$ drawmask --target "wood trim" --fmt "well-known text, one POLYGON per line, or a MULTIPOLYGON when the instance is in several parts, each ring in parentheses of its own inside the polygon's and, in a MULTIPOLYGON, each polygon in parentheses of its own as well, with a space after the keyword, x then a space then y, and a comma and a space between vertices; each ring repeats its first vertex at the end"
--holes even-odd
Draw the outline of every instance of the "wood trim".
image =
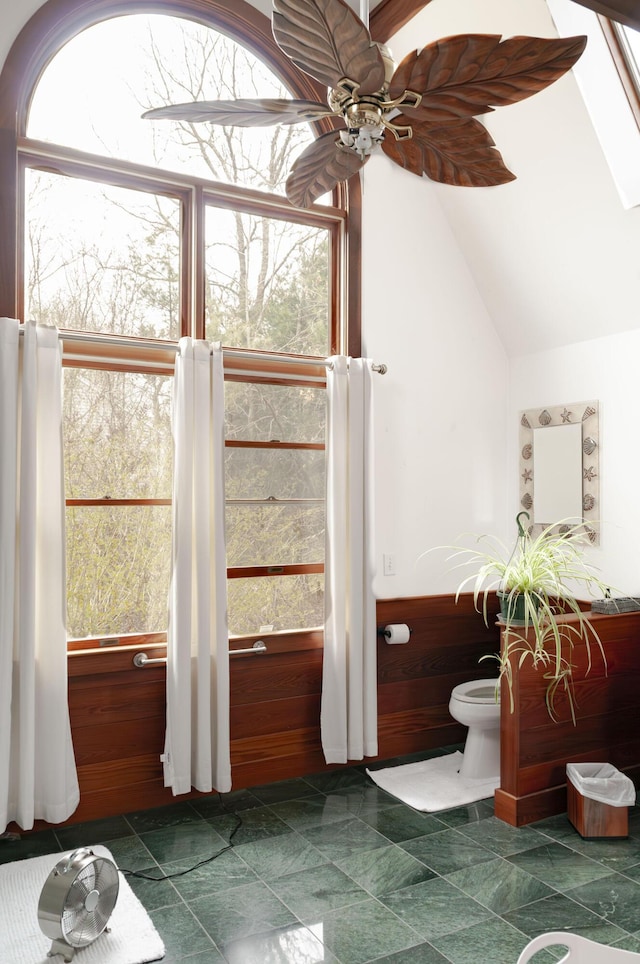
MULTIPOLYGON (((151 12, 188 16, 215 26, 244 43, 271 66, 298 98, 322 101, 326 96, 325 88, 297 68, 275 43, 268 18, 244 0, 48 0, 32 16, 13 43, 0 74, 0 219, 5 243, 0 247, 0 315, 22 318, 23 309, 19 271, 23 243, 20 236, 19 187, 17 163, 17 142, 25 135, 29 101, 40 74, 57 51, 82 29, 116 15, 151 12)), ((361 281, 360 248, 361 201, 358 178, 354 176, 348 185, 339 184, 334 193, 335 204, 346 212, 348 230, 343 234, 345 271, 343 278, 337 278, 337 254, 332 265, 332 318, 338 318, 337 307, 344 308, 343 329, 348 333, 343 338, 353 356, 361 355, 361 330, 360 291, 361 281), (338 279, 345 284, 346 304, 337 306, 338 279)), ((185 291, 183 314, 202 314, 201 299, 196 291, 185 291)), ((319 133, 332 129, 331 119, 322 119, 314 124, 319 133)), ((320 223, 326 224, 326 211, 319 205, 314 211, 320 223)), ((335 329, 332 325, 331 352, 338 352, 335 329)), ((283 202, 288 217, 296 217, 295 209, 283 202)), ((335 224, 332 231, 345 231, 341 224, 335 224)), ((184 230, 192 231, 194 226, 187 223, 184 230)), ((201 327, 202 318, 194 319, 201 327)))
POLYGON ((232 567, 227 568, 227 578, 231 579, 236 578, 244 578, 284 576, 303 574, 320 574, 324 572, 324 563, 309 563, 307 564, 276 565, 262 566, 232 567))
MULTIPOLYGON (((129 637, 127 645, 97 650, 78 650, 69 654, 69 695, 74 745, 80 766, 81 801, 69 824, 174 802, 172 794, 163 786, 160 756, 163 747, 166 666, 162 663, 140 668, 133 667, 133 655, 142 650, 152 657, 166 657, 166 642, 159 636, 147 645, 142 637, 129 637)), ((456 605, 453 595, 384 600, 377 602, 377 625, 407 621, 413 631, 409 645, 389 646, 381 635, 378 640, 379 754, 379 760, 463 742, 466 730, 447 713, 451 688, 461 681, 495 673, 494 667, 477 663, 480 655, 497 650, 499 632, 493 623, 487 628, 467 595, 456 605)), ((266 655, 235 656, 230 662, 232 775, 234 790, 339 768, 325 763, 321 747, 319 718, 322 682, 322 631, 269 634, 266 655)), ((250 647, 259 635, 232 639, 231 648, 250 647)), ((185 798, 203 795, 194 791, 185 798)))
MULTIPOLYGON (((332 352, 336 354, 346 354, 352 357, 360 357, 362 352, 362 320, 361 316, 362 294, 362 261, 361 257, 362 243, 362 193, 360 176, 356 174, 348 181, 348 192, 344 190, 347 216, 342 235, 344 280, 341 289, 346 295, 346 304, 335 308, 341 308, 346 322, 342 332, 342 343, 332 346, 332 352)), ((334 282, 334 299, 336 298, 337 282, 334 282)))
POLYGON ((381 0, 371 12, 369 25, 372 38, 381 43, 387 43, 392 36, 427 5, 431 0, 381 0))
MULTIPOLYGON (((297 69, 289 59, 283 56, 273 37, 268 18, 245 0, 120 0, 48 0, 34 14, 22 30, 8 56, 3 76, 18 110, 20 133, 24 134, 27 108, 33 87, 49 61, 62 46, 83 29, 115 16, 145 13, 173 14, 179 16, 189 16, 207 24, 213 23, 231 35, 239 37, 261 57, 267 60, 280 77, 303 98, 316 99, 324 95, 324 88, 310 77, 297 69)), ((0 126, 4 127, 11 118, 3 109, 3 98, 0 94, 0 126)))
POLYGON ((229 448, 261 449, 272 450, 308 450, 325 451, 325 443, 294 442, 282 441, 256 441, 232 439, 225 439, 225 446, 229 448))
POLYGON ((598 19, 627 99, 637 125, 640 130, 640 93, 636 82, 629 68, 627 58, 621 45, 619 36, 615 27, 609 19, 599 16, 598 19))
POLYGON ((0 128, 0 223, 2 227, 4 243, 0 245, 0 317, 17 317, 17 293, 18 289, 17 276, 18 269, 17 264, 19 247, 18 242, 18 173, 14 130, 0 128))
POLYGON ((146 499, 142 498, 112 498, 107 496, 102 498, 96 499, 86 498, 66 499, 66 507, 127 506, 169 506, 173 503, 171 499, 149 498, 146 499))
POLYGON ((640 13, 637 0, 574 0, 574 1, 598 14, 633 28, 637 30, 640 29, 640 13))
MULTIPOLYGON (((79 652, 90 653, 97 651, 103 653, 108 652, 133 651, 137 652, 142 648, 157 646, 164 646, 166 654, 166 631, 161 633, 133 634, 115 634, 83 638, 69 641, 67 647, 69 657, 73 652, 74 656, 79 652), (117 639, 118 643, 112 646, 101 645, 101 641, 105 639, 117 639)), ((74 664, 72 660, 67 664, 70 677, 74 664)))
MULTIPOLYGON (((545 706, 546 683, 543 671, 537 672, 528 664, 520 668, 513 666, 513 712, 510 712, 508 690, 503 680, 501 695, 501 773, 500 786, 495 795, 495 815, 516 827, 566 810, 566 763, 571 762, 609 762, 637 778, 640 773, 640 738, 631 724, 634 718, 640 675, 637 654, 640 641, 640 612, 612 616, 590 615, 590 619, 599 634, 606 656, 606 665, 593 650, 591 666, 583 645, 575 644, 571 654, 575 684, 575 726, 572 721, 568 699, 560 695, 556 702, 556 721, 550 718, 545 706)), ((571 622, 576 617, 564 617, 571 622)))

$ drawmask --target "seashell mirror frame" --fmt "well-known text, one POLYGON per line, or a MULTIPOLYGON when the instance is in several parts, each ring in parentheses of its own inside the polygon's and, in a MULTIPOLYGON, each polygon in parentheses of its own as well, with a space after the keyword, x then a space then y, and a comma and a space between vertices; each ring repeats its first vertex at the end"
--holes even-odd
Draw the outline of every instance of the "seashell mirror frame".
MULTIPOLYGON (((599 544, 600 477, 599 455, 600 449, 599 406, 597 401, 592 400, 563 405, 541 406, 519 412, 519 494, 520 506, 528 511, 533 521, 529 531, 536 536, 544 527, 556 521, 559 517, 543 519, 536 515, 536 475, 548 470, 540 460, 536 463, 536 437, 541 441, 539 433, 542 429, 572 427, 566 434, 567 447, 578 445, 580 451, 573 454, 567 465, 572 466, 568 471, 581 473, 581 479, 572 478, 571 482, 578 493, 578 500, 581 504, 580 516, 575 516, 576 521, 581 520, 584 525, 585 534, 593 545, 599 544)), ((555 441, 562 443, 563 436, 561 431, 554 434, 555 441)), ((552 480, 544 478, 545 487, 552 480)), ((542 483, 539 477, 539 488, 542 493, 542 483)))

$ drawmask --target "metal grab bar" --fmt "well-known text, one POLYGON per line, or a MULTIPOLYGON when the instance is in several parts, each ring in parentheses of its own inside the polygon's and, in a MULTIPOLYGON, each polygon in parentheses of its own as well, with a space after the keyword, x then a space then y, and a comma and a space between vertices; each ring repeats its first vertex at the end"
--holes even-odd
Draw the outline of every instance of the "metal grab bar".
MULTIPOLYGON (((149 665, 164 664, 168 661, 166 657, 156 658, 149 658, 145 652, 139 652, 134 655, 133 660, 134 666, 141 668, 149 665)), ((259 654, 267 652, 267 647, 263 640, 259 640, 254 643, 252 647, 248 648, 233 650, 229 650, 229 656, 243 654, 259 654)))
POLYGON ((149 658, 145 652, 138 652, 133 658, 133 665, 140 668, 147 665, 160 664, 165 664, 167 661, 166 657, 158 658, 149 658))
POLYGON ((235 650, 229 650, 229 655, 246 654, 258 654, 267 652, 267 647, 263 640, 258 640, 254 642, 253 647, 235 650))

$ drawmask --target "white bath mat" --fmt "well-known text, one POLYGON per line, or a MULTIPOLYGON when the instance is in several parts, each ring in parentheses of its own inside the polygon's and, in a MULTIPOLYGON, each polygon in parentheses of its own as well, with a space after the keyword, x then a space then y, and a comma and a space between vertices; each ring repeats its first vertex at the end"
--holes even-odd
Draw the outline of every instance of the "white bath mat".
MULTIPOLYGON (((62 955, 47 956, 52 941, 40 930, 37 912, 41 891, 50 872, 64 854, 53 854, 0 865, 0 964, 64 964, 62 955)), ((165 952, 164 945, 149 916, 121 873, 118 898, 109 922, 109 932, 104 932, 91 944, 76 950, 74 961, 78 964, 144 964, 162 959, 165 952)), ((112 854, 103 846, 91 846, 94 854, 114 860, 112 854)))
POLYGON ((485 780, 474 780, 462 778, 459 771, 463 758, 462 752, 457 751, 452 754, 433 758, 415 763, 378 770, 367 770, 368 774, 377 785, 410 806, 417 810, 431 812, 443 810, 473 802, 492 796, 499 783, 499 779, 485 780))

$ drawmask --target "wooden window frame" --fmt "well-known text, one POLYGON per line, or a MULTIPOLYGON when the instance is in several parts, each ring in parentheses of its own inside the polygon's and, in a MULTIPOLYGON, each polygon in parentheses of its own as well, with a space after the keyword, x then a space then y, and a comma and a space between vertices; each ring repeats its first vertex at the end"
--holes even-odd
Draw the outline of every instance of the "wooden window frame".
MULTIPOLYGON (((54 155, 61 161, 125 170, 128 165, 73 151, 27 141, 26 134, 29 105, 39 78, 51 59, 66 42, 87 27, 122 14, 154 13, 187 17, 226 33, 261 57, 297 98, 317 100, 325 98, 323 87, 301 71, 280 51, 273 37, 269 20, 245 0, 91 0, 48 0, 32 16, 14 42, 0 74, 0 218, 6 243, 0 247, 0 315, 21 318, 21 293, 22 221, 19 155, 29 147, 42 152, 42 157, 54 155)), ((334 207, 344 212, 344 224, 342 259, 344 266, 344 302, 341 306, 342 332, 335 350, 358 357, 361 353, 361 329, 360 300, 361 195, 359 177, 352 177, 348 183, 339 183, 334 192, 334 207)), ((230 187, 224 191, 230 199, 250 196, 251 192, 230 187)), ((313 125, 320 134, 331 129, 330 121, 324 118, 313 125)), ((280 199, 289 216, 295 217, 295 209, 284 199, 280 199)), ((259 211, 261 194, 254 192, 259 211)), ((200 305, 195 305, 195 314, 200 317, 200 305)), ((141 170, 135 164, 130 170, 141 170)))
POLYGON ((627 56, 619 36, 620 25, 601 15, 597 16, 621 83, 637 125, 640 131, 640 90, 628 63, 627 56))
MULTIPOLYGON (((188 17, 227 34, 265 61, 297 98, 323 100, 327 91, 294 66, 275 44, 268 19, 244 0, 91 0, 49 0, 35 12, 14 42, 0 74, 0 218, 6 243, 0 246, 0 314, 24 320, 23 275, 24 212, 22 205, 25 168, 38 168, 179 198, 184 214, 182 234, 192 236, 195 220, 208 204, 325 227, 331 232, 331 318, 341 320, 332 325, 330 353, 361 354, 360 288, 361 194, 358 176, 335 187, 332 207, 299 212, 282 197, 166 172, 27 138, 28 111, 33 93, 45 68, 62 46, 85 28, 122 14, 151 13, 188 17)), ((150 349, 132 337, 130 347, 114 346, 107 351, 91 336, 84 343, 63 337, 65 366, 165 374, 173 374, 174 346, 167 345, 166 352, 150 349)), ((180 333, 204 338, 204 279, 196 275, 196 292, 184 280, 194 275, 191 246, 182 251, 180 333)), ((232 349, 225 378, 287 384, 291 374, 309 374, 309 368, 280 363, 276 352, 266 374, 264 363, 234 362, 232 349)), ((69 651, 102 651, 117 637, 119 648, 165 645, 166 633, 140 633, 115 637, 93 637, 69 641, 69 651)), ((278 633, 278 646, 318 644, 318 629, 278 633)), ((229 570, 228 577, 255 575, 276 576, 262 567, 229 570)), ((322 566, 277 566, 278 574, 321 571, 322 566)), ((109 500, 109 504, 166 504, 167 500, 109 500)), ((326 118, 313 125, 320 134, 332 128, 326 118)), ((102 500, 69 500, 72 505, 100 505, 102 500)))

